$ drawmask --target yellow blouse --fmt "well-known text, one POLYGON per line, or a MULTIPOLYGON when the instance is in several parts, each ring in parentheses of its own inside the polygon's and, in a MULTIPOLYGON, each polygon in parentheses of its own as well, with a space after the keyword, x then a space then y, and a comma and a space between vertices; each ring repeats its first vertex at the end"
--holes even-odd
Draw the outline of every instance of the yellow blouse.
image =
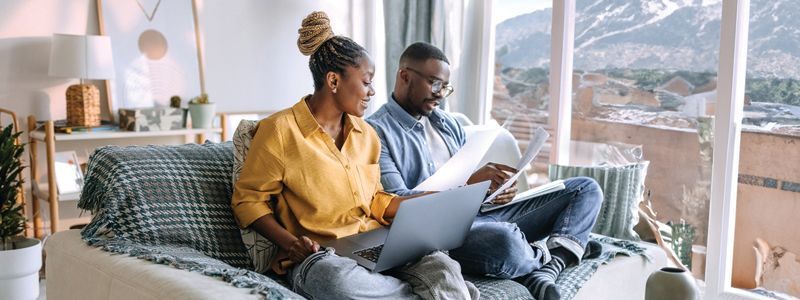
POLYGON ((360 118, 347 115, 344 127, 346 138, 341 150, 337 149, 332 138, 324 132, 312 115, 305 101, 301 99, 297 104, 260 121, 244 164, 239 180, 235 183, 232 201, 233 211, 239 225, 244 229, 264 215, 275 213, 276 217, 287 230, 296 236, 305 235, 312 239, 344 237, 390 224, 384 218, 384 212, 394 195, 383 192, 378 162, 380 153, 380 141, 374 129, 360 118), (271 208, 267 203, 272 197, 276 197, 277 205, 271 208))

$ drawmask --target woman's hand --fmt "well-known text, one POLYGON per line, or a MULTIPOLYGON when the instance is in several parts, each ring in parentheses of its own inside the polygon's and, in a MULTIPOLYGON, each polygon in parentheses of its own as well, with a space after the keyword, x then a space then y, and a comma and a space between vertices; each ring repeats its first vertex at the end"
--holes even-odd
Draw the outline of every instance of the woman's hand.
POLYGON ((301 263, 309 256, 314 253, 318 252, 320 249, 320 245, 316 242, 305 236, 301 236, 295 240, 287 250, 289 258, 296 263, 301 263))

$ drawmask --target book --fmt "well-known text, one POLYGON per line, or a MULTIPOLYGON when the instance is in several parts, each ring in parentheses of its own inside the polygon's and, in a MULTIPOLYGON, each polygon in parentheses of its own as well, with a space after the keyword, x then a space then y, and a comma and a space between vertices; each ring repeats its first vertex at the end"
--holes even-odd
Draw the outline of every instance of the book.
POLYGON ((533 188, 521 193, 517 194, 512 200, 508 202, 503 204, 499 204, 485 203, 481 205, 480 211, 485 213, 494 210, 511 205, 529 200, 533 198, 537 197, 565 189, 564 180, 557 180, 552 182, 533 188))

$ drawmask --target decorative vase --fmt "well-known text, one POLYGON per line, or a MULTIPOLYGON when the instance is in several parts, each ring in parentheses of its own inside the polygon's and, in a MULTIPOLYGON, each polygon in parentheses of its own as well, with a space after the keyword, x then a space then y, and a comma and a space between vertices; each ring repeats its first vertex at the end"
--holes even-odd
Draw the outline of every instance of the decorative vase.
POLYGON ((192 128, 198 129, 199 128, 211 128, 213 119, 215 115, 215 103, 199 104, 193 103, 189 103, 189 110, 192 122, 192 128))
POLYGON ((670 267, 665 267, 652 273, 647 279, 645 293, 645 300, 691 300, 700 299, 699 290, 695 279, 690 273, 683 269, 670 267))
POLYGON ((15 242, 17 248, 10 250, 4 250, 0 251, 0 280, 0 299, 36 299, 39 295, 39 272, 42 262, 42 244, 38 239, 21 238, 15 242))

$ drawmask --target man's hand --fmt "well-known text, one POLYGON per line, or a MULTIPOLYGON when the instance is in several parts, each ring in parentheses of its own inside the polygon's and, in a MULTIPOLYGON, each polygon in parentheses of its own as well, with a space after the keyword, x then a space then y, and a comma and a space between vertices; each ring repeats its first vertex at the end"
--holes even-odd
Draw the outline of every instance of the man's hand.
POLYGON ((494 191, 509 179, 512 175, 518 171, 514 168, 503 164, 493 163, 488 163, 476 171, 471 176, 467 181, 467 184, 471 184, 489 180, 491 181, 490 187, 490 191, 494 191))
POLYGON ((312 254, 318 252, 320 249, 320 245, 316 242, 305 236, 301 236, 296 240, 294 242, 288 250, 287 248, 288 255, 291 260, 296 263, 302 263, 303 260, 312 254))
POLYGON ((492 200, 491 204, 504 204, 510 202, 514 197, 516 195, 517 189, 516 187, 512 187, 507 189, 492 200))

